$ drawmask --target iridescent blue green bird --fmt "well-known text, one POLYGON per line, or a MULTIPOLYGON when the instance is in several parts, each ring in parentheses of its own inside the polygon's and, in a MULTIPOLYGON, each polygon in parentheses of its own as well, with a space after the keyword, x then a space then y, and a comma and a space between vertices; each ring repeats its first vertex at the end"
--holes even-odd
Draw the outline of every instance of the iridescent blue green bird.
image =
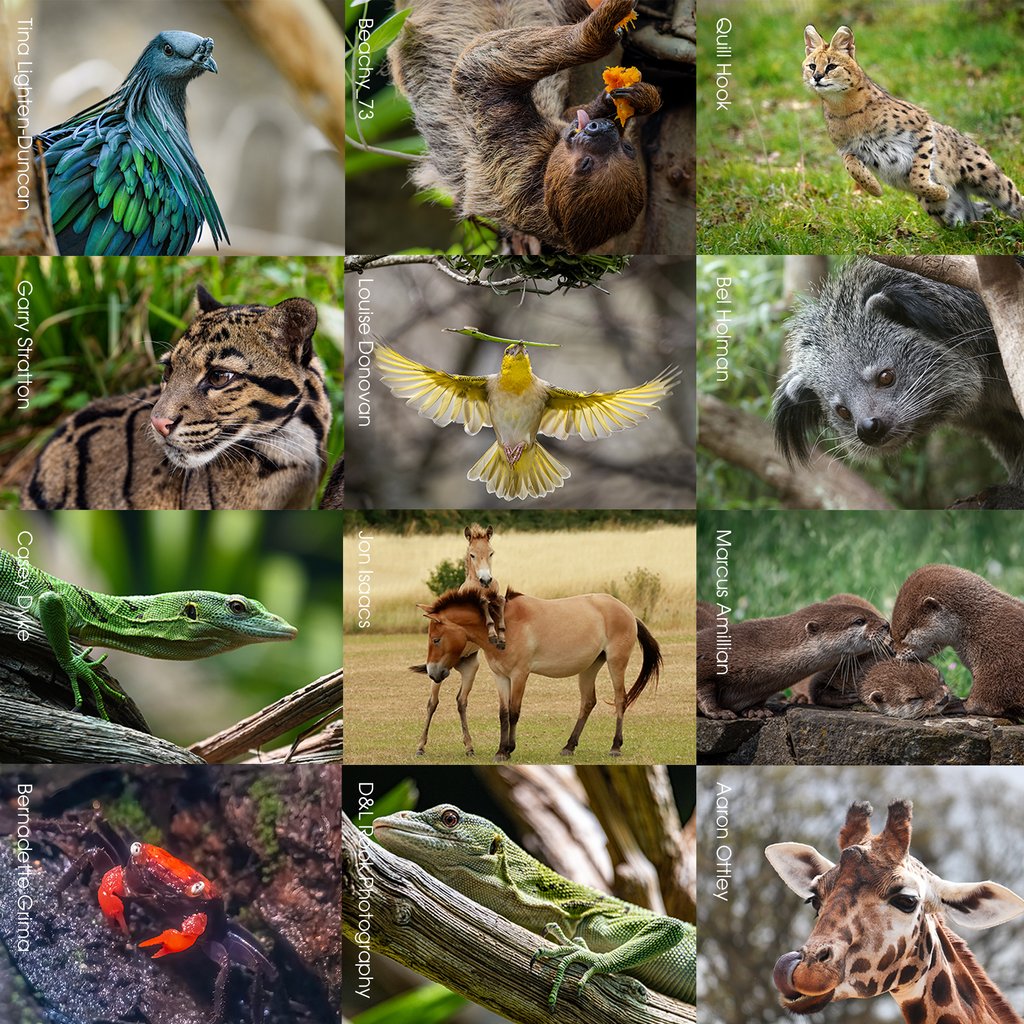
POLYGON ((149 43, 117 92, 40 134, 49 182, 51 217, 59 251, 62 255, 182 255, 190 251, 206 221, 216 246, 221 238, 229 242, 223 218, 190 143, 186 120, 186 87, 190 81, 207 71, 218 73, 212 56, 213 40, 185 31, 163 31, 149 43))

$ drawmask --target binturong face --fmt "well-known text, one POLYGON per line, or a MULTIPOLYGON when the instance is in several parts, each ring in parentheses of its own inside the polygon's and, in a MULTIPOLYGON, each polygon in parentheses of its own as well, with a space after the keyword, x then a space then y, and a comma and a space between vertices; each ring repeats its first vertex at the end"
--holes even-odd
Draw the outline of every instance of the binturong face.
POLYGON ((547 211, 572 252, 586 252, 630 228, 642 210, 646 199, 645 182, 635 149, 624 137, 613 120, 605 118, 589 118, 585 110, 578 110, 576 119, 567 126, 549 158, 545 176, 545 203, 547 211))

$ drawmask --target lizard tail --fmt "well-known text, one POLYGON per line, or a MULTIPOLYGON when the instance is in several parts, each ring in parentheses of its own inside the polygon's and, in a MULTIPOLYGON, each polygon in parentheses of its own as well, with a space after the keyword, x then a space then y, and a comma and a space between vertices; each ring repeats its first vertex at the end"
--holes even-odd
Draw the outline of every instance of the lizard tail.
POLYGON ((653 679, 655 690, 659 681, 662 664, 662 657, 659 645, 649 630, 641 620, 637 619, 637 637, 642 650, 643 658, 639 674, 635 682, 626 695, 625 708, 629 707, 641 694, 649 682, 653 679))

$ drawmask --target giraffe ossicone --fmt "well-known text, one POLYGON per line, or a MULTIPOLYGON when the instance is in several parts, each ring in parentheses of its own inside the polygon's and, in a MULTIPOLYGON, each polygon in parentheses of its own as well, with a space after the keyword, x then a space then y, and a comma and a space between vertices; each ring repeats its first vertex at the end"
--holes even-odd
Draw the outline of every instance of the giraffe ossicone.
POLYGON ((953 883, 940 878, 910 854, 912 804, 901 799, 890 804, 884 830, 871 834, 871 804, 855 801, 839 834, 840 861, 833 863, 811 846, 799 843, 777 843, 766 848, 766 857, 788 887, 816 909, 817 919, 805 946, 780 957, 772 974, 784 1008, 799 1015, 818 1012, 834 999, 867 998, 888 992, 897 1002, 908 1024, 1024 1024, 975 959, 964 940, 947 927, 945 921, 973 928, 992 928, 1024 913, 1024 898, 994 882, 953 883))

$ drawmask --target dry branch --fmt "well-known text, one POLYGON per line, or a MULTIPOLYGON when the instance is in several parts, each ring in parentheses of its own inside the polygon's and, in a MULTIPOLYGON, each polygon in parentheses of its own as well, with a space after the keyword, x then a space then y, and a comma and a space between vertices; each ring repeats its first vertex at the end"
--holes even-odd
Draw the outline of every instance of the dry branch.
POLYGON ((753 474, 776 490, 784 505, 812 509, 892 509, 891 503, 879 492, 846 466, 821 452, 814 452, 809 466, 790 466, 776 448, 769 428, 759 417, 732 407, 711 395, 701 395, 698 400, 699 420, 699 444, 714 455, 753 474))
POLYGON ((546 1008, 553 972, 542 965, 531 970, 531 957, 546 941, 467 899, 410 862, 395 856, 368 840, 344 814, 342 824, 343 932, 348 939, 368 949, 385 954, 508 1019, 523 1024, 592 1024, 596 1019, 611 1024, 679 1024, 696 1020, 695 1008, 649 990, 646 1004, 636 1001, 614 977, 597 976, 581 994, 573 985, 578 973, 567 978, 553 1013, 546 1008))
POLYGON ((345 50, 342 32, 321 0, 276 0, 272 3, 249 0, 223 0, 296 91, 305 110, 341 154, 344 143, 344 69, 345 50))
POLYGON ((343 699, 343 671, 339 669, 291 693, 265 708, 215 735, 191 745, 190 749, 210 763, 221 763, 267 743, 313 719, 331 715, 341 708, 343 699))

